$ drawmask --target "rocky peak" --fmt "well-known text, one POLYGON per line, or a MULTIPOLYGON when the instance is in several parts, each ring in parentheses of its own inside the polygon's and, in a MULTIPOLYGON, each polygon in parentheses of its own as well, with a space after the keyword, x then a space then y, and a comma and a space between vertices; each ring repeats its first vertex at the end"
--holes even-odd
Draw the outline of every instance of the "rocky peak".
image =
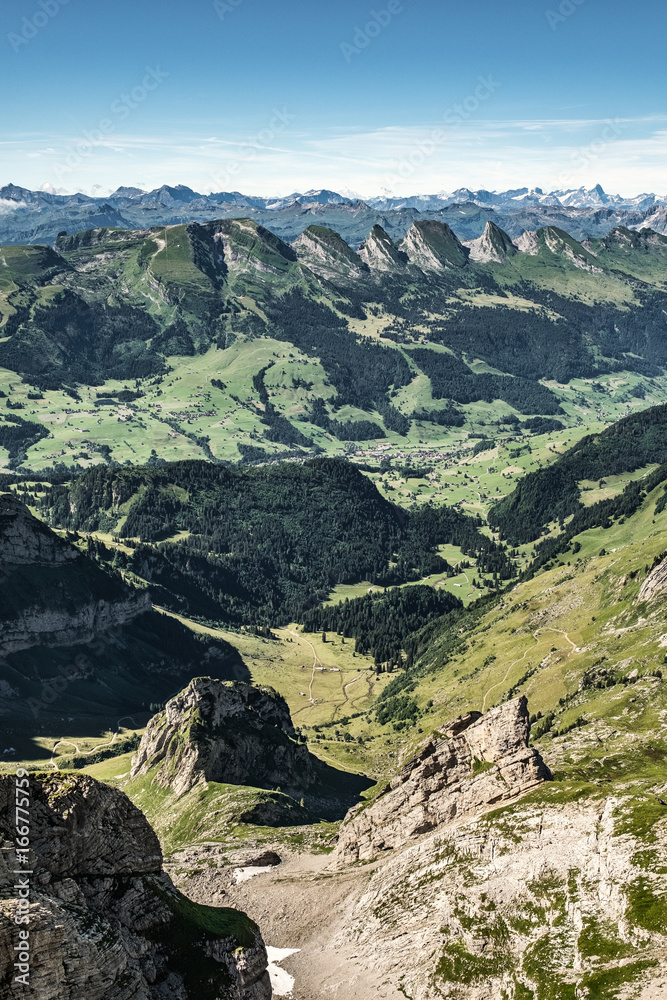
POLYGON ((374 225, 367 239, 362 245, 358 252, 359 258, 373 270, 391 271, 404 268, 407 261, 406 255, 400 252, 385 230, 379 225, 374 225))
POLYGON ((299 259, 319 276, 327 279, 344 277, 357 279, 368 272, 368 266, 337 232, 325 226, 311 225, 292 244, 299 259))
POLYGON ((469 250, 465 247, 447 224, 430 220, 422 220, 414 223, 399 247, 415 265, 425 271, 439 271, 445 269, 464 267, 468 262, 469 250))
POLYGON ((271 689, 240 682, 225 682, 206 677, 193 678, 186 688, 167 703, 165 713, 167 725, 176 725, 185 717, 196 715, 200 724, 216 728, 233 718, 243 718, 252 725, 266 724, 278 728, 293 738, 294 730, 288 706, 284 698, 271 689))
MULTIPOLYGON (((242 912, 199 905, 185 898, 162 870, 162 857, 158 840, 145 817, 123 792, 98 782, 86 775, 29 774, 25 791, 30 801, 30 873, 29 927, 36 946, 30 964, 30 996, 36 1000, 182 1000, 268 1000, 271 996, 266 951, 257 927, 242 912)), ((0 983, 11 981, 18 927, 13 921, 25 905, 15 894, 14 856, 16 777, 0 775, 0 983)))
POLYGON ((486 714, 471 712, 436 731, 369 807, 358 806, 351 810, 341 830, 336 852, 337 858, 344 861, 373 858, 380 851, 399 847, 414 838, 462 817, 474 815, 495 804, 518 797, 551 777, 538 752, 528 746, 529 720, 526 697, 521 697, 489 710, 486 714))
POLYGON ((207 677, 192 679, 186 689, 167 703, 165 710, 151 719, 133 761, 132 777, 155 770, 154 781, 181 795, 198 783, 206 781, 301 791, 315 781, 316 763, 305 746, 297 744, 288 707, 283 698, 271 689, 257 687, 241 682, 225 682, 207 677))
POLYGON ((474 261, 501 263, 508 258, 517 254, 518 250, 507 233, 491 221, 488 221, 483 234, 475 240, 466 243, 470 251, 470 259, 474 261))
POLYGON ((568 261, 578 268, 593 273, 602 273, 603 269, 597 264, 595 256, 567 233, 558 227, 548 226, 538 232, 538 237, 542 246, 556 256, 568 261))
POLYGON ((537 231, 533 230, 526 230, 513 242, 518 251, 524 253, 534 256, 538 254, 540 245, 537 231))

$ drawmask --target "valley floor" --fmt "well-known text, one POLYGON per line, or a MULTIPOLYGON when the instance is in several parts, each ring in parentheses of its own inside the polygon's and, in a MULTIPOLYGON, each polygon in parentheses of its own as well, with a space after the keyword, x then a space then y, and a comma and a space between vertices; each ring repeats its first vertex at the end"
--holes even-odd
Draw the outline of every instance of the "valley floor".
MULTIPOLYGON (((261 928, 265 942, 273 949, 299 949, 279 964, 294 978, 293 1000, 322 1000, 325 996, 335 1000, 400 1000, 403 995, 394 985, 384 979, 358 948, 351 944, 334 946, 334 939, 341 934, 377 865, 349 868, 335 873, 325 870, 331 861, 328 854, 284 852, 281 845, 275 845, 283 859, 279 867, 258 871, 257 876, 236 884, 230 867, 206 870, 205 875, 179 878, 177 873, 183 861, 177 860, 171 869, 183 892, 196 901, 210 905, 234 906, 247 913, 261 928)), ((189 864, 207 864, 206 849, 198 859, 195 852, 186 852, 189 864)))

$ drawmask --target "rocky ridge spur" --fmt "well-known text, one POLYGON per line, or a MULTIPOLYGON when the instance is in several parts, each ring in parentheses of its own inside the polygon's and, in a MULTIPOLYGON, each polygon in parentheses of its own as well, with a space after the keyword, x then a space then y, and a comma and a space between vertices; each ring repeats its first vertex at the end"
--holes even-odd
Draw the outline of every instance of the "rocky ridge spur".
POLYGON ((341 830, 335 854, 338 859, 346 862, 373 858, 381 851, 399 847, 411 840, 459 817, 474 816, 490 806, 518 797, 552 777, 539 753, 527 745, 530 728, 526 697, 520 697, 490 710, 483 716, 478 712, 470 712, 437 731, 370 805, 355 806, 350 812, 341 830))

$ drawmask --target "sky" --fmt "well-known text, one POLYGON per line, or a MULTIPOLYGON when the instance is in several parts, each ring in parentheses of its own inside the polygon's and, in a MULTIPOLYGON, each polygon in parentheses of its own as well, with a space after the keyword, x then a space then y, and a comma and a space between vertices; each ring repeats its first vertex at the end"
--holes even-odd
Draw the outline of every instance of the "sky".
POLYGON ((498 190, 526 186, 549 190, 595 186, 629 197, 646 191, 667 195, 666 17, 664 0, 646 0, 630 5, 620 0, 470 0, 465 4, 436 0, 190 0, 4 0, 0 9, 0 84, 4 98, 0 127, 0 183, 67 193, 107 194, 122 185, 146 189, 182 183, 204 193, 225 191, 284 196, 296 191, 324 188, 362 197, 450 192, 461 186, 498 190))

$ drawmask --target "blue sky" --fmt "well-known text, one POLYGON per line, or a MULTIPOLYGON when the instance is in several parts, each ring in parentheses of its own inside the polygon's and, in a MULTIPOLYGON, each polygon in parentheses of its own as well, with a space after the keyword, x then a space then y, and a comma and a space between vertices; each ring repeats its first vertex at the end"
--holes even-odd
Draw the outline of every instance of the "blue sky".
POLYGON ((664 0, 646 0, 632 5, 616 0, 469 0, 466 5, 433 0, 340 0, 325 4, 307 0, 3 0, 0 16, 0 78, 3 96, 0 182, 54 190, 106 193, 123 184, 147 188, 183 182, 201 191, 225 190, 284 195, 295 190, 326 187, 366 196, 387 191, 399 194, 447 191, 463 185, 495 189, 527 185, 552 189, 601 183, 608 190, 630 196, 644 190, 667 194, 666 20, 664 0))

